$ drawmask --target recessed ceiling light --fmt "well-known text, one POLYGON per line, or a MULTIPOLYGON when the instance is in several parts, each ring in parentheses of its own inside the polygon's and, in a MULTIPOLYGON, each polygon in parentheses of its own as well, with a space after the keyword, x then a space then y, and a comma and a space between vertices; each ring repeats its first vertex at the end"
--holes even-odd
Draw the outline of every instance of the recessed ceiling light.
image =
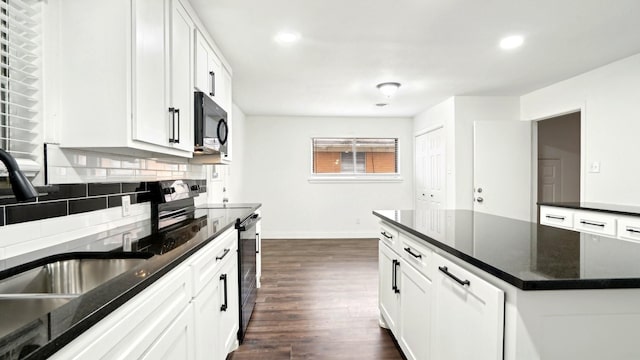
POLYGON ((517 35, 513 35, 515 36, 511 36, 503 38, 500 42, 500 47, 503 49, 508 50, 513 49, 519 47, 523 44, 524 40, 523 36, 517 35))
POLYGON ((401 84, 396 82, 384 82, 386 83, 381 83, 376 86, 387 98, 391 98, 397 91, 401 84))
POLYGON ((292 44, 296 42, 301 38, 300 34, 294 32, 286 31, 281 31, 283 32, 279 32, 274 38, 274 42, 275 41, 280 44, 285 45, 292 44))

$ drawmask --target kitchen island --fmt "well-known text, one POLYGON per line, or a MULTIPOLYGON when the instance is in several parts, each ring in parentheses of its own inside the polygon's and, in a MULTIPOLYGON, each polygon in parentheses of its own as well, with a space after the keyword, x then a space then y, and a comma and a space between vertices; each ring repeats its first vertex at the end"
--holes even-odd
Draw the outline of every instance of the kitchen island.
POLYGON ((640 243, 602 236, 587 232, 574 231, 464 210, 421 211, 409 210, 380 210, 372 213, 380 219, 380 297, 381 325, 390 328, 408 359, 456 359, 471 358, 494 359, 634 359, 640 357, 634 334, 640 323, 640 243), (424 335, 414 336, 419 331, 424 335))

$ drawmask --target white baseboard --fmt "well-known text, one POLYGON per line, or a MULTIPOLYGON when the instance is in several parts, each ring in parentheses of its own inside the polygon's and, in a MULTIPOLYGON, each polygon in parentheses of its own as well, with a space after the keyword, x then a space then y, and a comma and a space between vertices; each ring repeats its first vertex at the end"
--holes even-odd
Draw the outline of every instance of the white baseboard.
POLYGON ((271 239, 366 239, 377 238, 377 234, 375 231, 357 232, 342 231, 338 232, 311 231, 299 232, 275 231, 263 231, 261 237, 266 240, 271 239))

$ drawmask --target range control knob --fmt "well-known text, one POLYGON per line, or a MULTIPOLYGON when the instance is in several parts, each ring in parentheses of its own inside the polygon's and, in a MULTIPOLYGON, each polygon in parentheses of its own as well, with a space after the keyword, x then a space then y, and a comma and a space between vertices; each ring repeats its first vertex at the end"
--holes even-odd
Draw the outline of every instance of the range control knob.
POLYGON ((200 190, 200 186, 196 184, 191 186, 191 191, 198 191, 200 190))
POLYGON ((176 191, 174 187, 170 187, 168 188, 164 188, 163 191, 165 195, 169 195, 175 193, 176 191))

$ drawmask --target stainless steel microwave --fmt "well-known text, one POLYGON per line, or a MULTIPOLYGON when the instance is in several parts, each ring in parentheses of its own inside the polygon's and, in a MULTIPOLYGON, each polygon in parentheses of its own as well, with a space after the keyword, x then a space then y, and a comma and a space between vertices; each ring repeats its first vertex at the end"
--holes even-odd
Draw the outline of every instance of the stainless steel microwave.
POLYGON ((195 123, 194 152, 197 154, 227 154, 227 149, 228 128, 227 123, 227 113, 207 95, 202 92, 195 92, 195 108, 194 115, 195 123))

